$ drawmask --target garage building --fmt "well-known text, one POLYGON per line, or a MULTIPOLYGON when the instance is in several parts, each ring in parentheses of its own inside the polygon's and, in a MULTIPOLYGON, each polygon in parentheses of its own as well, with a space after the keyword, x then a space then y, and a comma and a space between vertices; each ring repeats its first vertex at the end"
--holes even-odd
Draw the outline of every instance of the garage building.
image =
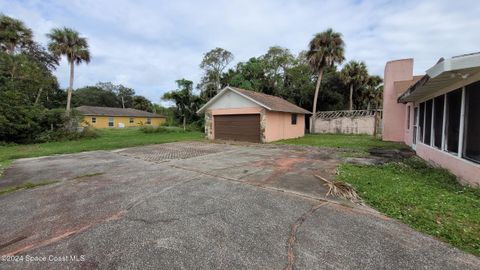
POLYGON ((205 131, 208 138, 213 139, 233 140, 255 142, 269 142, 279 140, 294 138, 303 137, 305 132, 305 115, 312 113, 279 97, 264 94, 234 87, 227 86, 201 108, 196 113, 205 113, 205 131))

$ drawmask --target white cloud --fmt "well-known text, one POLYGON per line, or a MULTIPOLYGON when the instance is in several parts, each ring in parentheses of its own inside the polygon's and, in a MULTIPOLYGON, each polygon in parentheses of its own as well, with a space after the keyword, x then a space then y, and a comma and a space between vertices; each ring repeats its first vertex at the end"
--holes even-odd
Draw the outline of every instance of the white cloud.
MULTIPOLYGON (((249 57, 261 55, 273 44, 289 48, 295 53, 306 48, 313 34, 330 27, 343 33, 346 44, 346 59, 364 60, 372 73, 383 75, 385 62, 393 59, 415 57, 415 72, 422 73, 443 56, 448 57, 459 54, 477 51, 480 38, 476 33, 480 26, 480 6, 474 1, 412 1, 349 1, 345 0, 315 1, 278 1, 274 0, 230 1, 115 1, 76 0, 16 2, 0 0, 0 5, 5 13, 20 19, 33 29, 38 40, 46 44, 45 34, 53 27, 64 26, 75 28, 89 39, 93 61, 88 65, 82 65, 77 68, 75 87, 103 81, 126 84, 157 103, 163 91, 175 89, 175 80, 184 77, 198 82, 202 72, 198 67, 203 53, 217 46, 233 51, 236 61, 246 61, 249 57)), ((68 68, 63 62, 56 73, 63 87, 68 84, 68 68)))

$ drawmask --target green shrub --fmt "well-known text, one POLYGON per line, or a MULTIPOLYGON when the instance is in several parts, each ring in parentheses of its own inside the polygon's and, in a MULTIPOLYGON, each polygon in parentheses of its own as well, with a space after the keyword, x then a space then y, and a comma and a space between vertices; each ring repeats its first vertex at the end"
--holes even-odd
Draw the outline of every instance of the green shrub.
POLYGON ((73 110, 68 117, 63 109, 46 109, 41 106, 13 106, 4 100, 0 104, 0 141, 7 143, 28 143, 43 142, 67 139, 74 139, 86 136, 91 136, 92 132, 84 131, 89 133, 78 132, 77 129, 81 115, 73 110))
POLYGON ((152 126, 148 125, 146 125, 141 127, 140 126, 140 130, 144 133, 154 133, 156 132, 156 128, 152 126))
POLYGON ((201 117, 201 118, 195 121, 194 121, 187 125, 187 129, 189 129, 193 131, 204 131, 205 122, 204 117, 201 117))
POLYGON ((95 138, 99 136, 97 130, 95 128, 91 127, 85 127, 80 133, 80 138, 95 138))
POLYGON ((159 126, 165 127, 172 126, 171 121, 170 123, 167 119, 167 121, 161 123, 159 126))
POLYGON ((56 130, 48 130, 38 135, 35 140, 36 143, 48 142, 57 141, 76 140, 86 138, 94 138, 98 137, 97 131, 92 127, 86 127, 80 130, 76 129, 69 130, 64 128, 56 130))

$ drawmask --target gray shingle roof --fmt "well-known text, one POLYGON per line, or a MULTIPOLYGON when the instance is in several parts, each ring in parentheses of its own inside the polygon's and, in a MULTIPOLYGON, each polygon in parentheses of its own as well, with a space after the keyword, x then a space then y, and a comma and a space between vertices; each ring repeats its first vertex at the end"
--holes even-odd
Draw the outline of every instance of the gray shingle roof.
POLYGON ((108 107, 88 106, 80 106, 75 109, 85 115, 109 116, 116 116, 137 117, 141 117, 162 118, 166 118, 160 115, 148 112, 130 108, 120 108, 108 107))

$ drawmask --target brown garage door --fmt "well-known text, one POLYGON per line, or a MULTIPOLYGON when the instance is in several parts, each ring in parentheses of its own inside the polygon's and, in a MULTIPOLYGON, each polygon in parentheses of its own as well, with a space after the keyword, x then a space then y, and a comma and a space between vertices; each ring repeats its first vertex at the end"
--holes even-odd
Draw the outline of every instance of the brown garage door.
POLYGON ((215 139, 233 140, 255 142, 260 142, 260 114, 244 114, 242 115, 220 115, 214 116, 214 125, 215 139))

